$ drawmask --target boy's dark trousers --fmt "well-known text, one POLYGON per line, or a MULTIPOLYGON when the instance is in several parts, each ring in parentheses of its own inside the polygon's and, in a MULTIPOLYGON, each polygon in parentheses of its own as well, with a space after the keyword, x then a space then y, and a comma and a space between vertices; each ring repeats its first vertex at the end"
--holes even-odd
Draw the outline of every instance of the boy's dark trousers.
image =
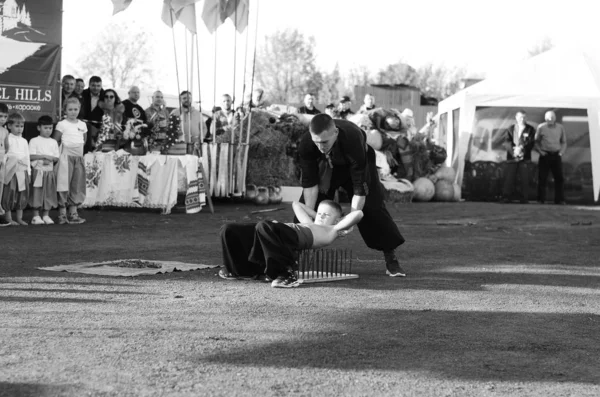
POLYGON ((299 245, 298 235, 292 228, 282 223, 267 221, 262 221, 258 223, 227 224, 222 227, 220 233, 224 266, 233 276, 250 277, 266 274, 273 279, 287 271, 289 266, 293 266, 296 259, 296 250, 299 245))
POLYGON ((223 225, 220 231, 220 236, 222 248, 223 264, 232 275, 240 277, 252 277, 263 274, 265 269, 263 265, 251 262, 248 260, 254 241, 256 223, 244 223, 242 224, 234 223, 223 225))
POLYGON ((262 221, 256 224, 254 242, 249 258, 251 262, 264 264, 265 268, 265 274, 272 279, 274 279, 281 275, 286 274, 289 269, 293 269, 295 264, 297 254, 296 253, 299 247, 299 238, 296 231, 283 223, 271 221, 262 221))

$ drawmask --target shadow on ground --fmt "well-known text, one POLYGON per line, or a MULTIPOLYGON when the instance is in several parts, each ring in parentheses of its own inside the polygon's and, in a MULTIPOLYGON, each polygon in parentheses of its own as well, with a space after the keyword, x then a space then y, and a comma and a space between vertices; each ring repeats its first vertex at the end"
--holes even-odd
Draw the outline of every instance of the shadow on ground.
POLYGON ((41 384, 19 383, 0 382, 0 397, 53 397, 77 395, 78 390, 83 396, 85 392, 76 386, 66 385, 51 385, 41 384))
POLYGON ((429 371, 452 378, 489 381, 496 380, 600 383, 600 346, 596 330, 600 323, 600 315, 576 314, 446 311, 362 310, 343 314, 322 314, 330 320, 332 332, 304 333, 286 340, 247 349, 223 350, 215 354, 203 357, 192 357, 192 361, 204 361, 226 364, 283 368, 316 368, 363 371, 368 370, 399 371, 429 371), (383 332, 374 333, 376 329, 383 332))
MULTIPOLYGON (((384 275, 382 271, 375 272, 371 269, 361 268, 352 270, 361 277, 357 280, 340 283, 321 283, 317 286, 324 288, 340 288, 378 290, 393 290, 404 289, 442 291, 481 291, 490 285, 506 285, 504 284, 556 287, 581 288, 600 288, 600 272, 597 267, 589 266, 590 271, 583 274, 553 274, 552 272, 544 273, 544 266, 539 266, 540 271, 536 273, 524 272, 518 270, 510 271, 461 271, 450 270, 440 267, 425 271, 409 272, 406 278, 391 278, 384 275), (596 274, 590 274, 593 270, 596 274)), ((493 269, 501 264, 489 263, 484 267, 493 269)), ((572 273, 581 273, 580 269, 572 273)), ((537 268, 534 264, 530 268, 537 268)))

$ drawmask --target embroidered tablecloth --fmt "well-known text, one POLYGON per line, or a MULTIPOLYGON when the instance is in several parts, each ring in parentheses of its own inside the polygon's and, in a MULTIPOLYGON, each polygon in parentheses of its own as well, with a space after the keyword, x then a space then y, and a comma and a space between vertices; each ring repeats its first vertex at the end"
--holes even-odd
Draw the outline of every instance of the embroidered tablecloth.
POLYGON ((159 208, 167 215, 175 205, 178 193, 185 194, 186 213, 196 213, 200 211, 206 200, 203 176, 199 168, 201 161, 199 157, 191 155, 179 156, 168 156, 156 154, 150 154, 143 156, 134 156, 122 150, 105 153, 88 153, 84 156, 86 171, 86 197, 83 207, 107 206, 152 208, 159 208))

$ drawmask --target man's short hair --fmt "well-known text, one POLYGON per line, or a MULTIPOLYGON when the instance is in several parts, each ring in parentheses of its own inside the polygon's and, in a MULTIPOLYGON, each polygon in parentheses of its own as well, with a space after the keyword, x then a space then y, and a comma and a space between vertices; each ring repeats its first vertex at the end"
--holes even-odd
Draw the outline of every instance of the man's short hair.
POLYGON ((92 76, 89 80, 89 85, 91 85, 93 83, 102 83, 102 79, 98 76, 92 76))
POLYGON ((64 82, 68 80, 75 80, 75 77, 69 74, 64 76, 63 75, 62 82, 64 82))
POLYGON ((324 200, 320 202, 319 205, 324 204, 329 206, 338 212, 338 216, 341 217, 342 217, 343 213, 342 206, 341 208, 340 204, 332 200, 324 200))
POLYGON ((332 103, 330 103, 324 108, 327 109, 334 109, 335 107, 336 106, 332 103))
POLYGON ((190 96, 192 95, 190 91, 185 90, 180 93, 180 97, 186 94, 190 95, 190 96))
POLYGON ((335 127, 335 124, 331 116, 324 113, 316 115, 311 119, 309 129, 311 133, 318 135, 325 131, 335 127))
POLYGON ((52 125, 54 124, 53 121, 52 117, 51 117, 47 115, 44 115, 38 118, 38 120, 37 125, 40 126, 48 125, 52 125))
POLYGON ((226 93, 227 94, 223 94, 222 97, 223 98, 227 98, 232 99, 231 95, 230 95, 226 93))
POLYGON ((524 115, 525 115, 527 114, 525 110, 521 109, 520 109, 514 114, 518 114, 520 113, 524 115))
POLYGON ((81 78, 76 78, 76 83, 80 82, 83 83, 84 83, 84 80, 81 78))
POLYGON ((0 113, 7 114, 8 114, 9 110, 7 105, 4 103, 0 103, 0 113))
POLYGON ((17 122, 25 122, 25 119, 23 115, 17 112, 12 112, 14 113, 9 114, 7 121, 7 125, 11 125, 17 122))
POLYGON ((351 102, 351 100, 349 96, 342 96, 340 99, 340 103, 351 102))

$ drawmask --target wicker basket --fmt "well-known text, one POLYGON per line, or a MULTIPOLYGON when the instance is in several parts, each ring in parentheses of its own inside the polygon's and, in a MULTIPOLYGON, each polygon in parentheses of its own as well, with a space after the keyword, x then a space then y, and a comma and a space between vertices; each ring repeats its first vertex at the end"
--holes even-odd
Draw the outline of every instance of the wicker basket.
POLYGON ((126 144, 124 150, 131 154, 131 155, 142 156, 146 154, 146 149, 143 144, 137 145, 135 143, 126 144))
POLYGON ((381 181, 385 189, 385 200, 389 202, 398 203, 408 203, 412 202, 413 197, 414 193, 414 188, 411 182, 405 179, 398 179, 398 181, 381 181))
POLYGON ((102 152, 106 152, 115 151, 117 150, 117 140, 113 139, 106 139, 102 144, 102 152))
POLYGON ((180 142, 174 144, 168 149, 166 154, 169 155, 186 155, 187 153, 187 144, 184 142, 180 142))

